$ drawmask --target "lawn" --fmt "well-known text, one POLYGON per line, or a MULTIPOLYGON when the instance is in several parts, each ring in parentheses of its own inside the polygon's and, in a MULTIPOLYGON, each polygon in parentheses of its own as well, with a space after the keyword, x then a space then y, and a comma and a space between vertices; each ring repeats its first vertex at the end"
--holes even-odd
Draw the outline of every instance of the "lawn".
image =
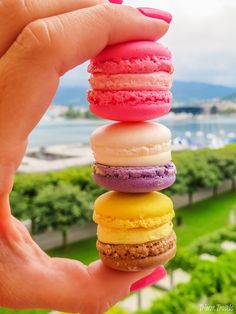
POLYGON ((228 192, 212 198, 205 200, 183 208, 176 211, 176 216, 181 216, 183 224, 181 227, 175 228, 176 234, 177 234, 178 244, 179 247, 189 245, 200 237, 211 233, 216 230, 221 228, 227 225, 229 221, 229 214, 232 208, 236 206, 236 192, 228 192))
POLYGON ((98 254, 96 248, 96 237, 84 240, 69 245, 65 248, 60 248, 54 249, 49 251, 48 254, 53 257, 55 256, 60 257, 64 257, 79 260, 85 264, 88 264, 98 259, 98 254))

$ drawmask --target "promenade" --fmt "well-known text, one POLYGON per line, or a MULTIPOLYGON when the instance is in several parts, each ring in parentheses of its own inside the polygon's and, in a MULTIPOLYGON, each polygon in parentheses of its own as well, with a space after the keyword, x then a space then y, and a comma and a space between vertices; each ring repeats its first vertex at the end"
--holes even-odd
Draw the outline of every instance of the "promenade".
POLYGON ((74 144, 68 145, 58 145, 45 147, 35 148, 28 149, 21 165, 18 171, 25 173, 50 172, 74 166, 82 166, 90 164, 92 162, 93 158, 91 150, 89 146, 78 145, 74 144))

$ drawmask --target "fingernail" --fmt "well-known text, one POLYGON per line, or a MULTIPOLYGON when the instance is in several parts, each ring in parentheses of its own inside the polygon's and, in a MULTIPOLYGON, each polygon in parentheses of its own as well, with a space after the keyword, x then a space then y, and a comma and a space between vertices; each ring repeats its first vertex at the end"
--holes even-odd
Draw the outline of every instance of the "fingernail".
POLYGON ((144 15, 149 17, 163 20, 169 24, 171 24, 170 23, 172 19, 172 15, 168 12, 157 9, 151 8, 146 8, 142 7, 137 9, 144 15))
POLYGON ((123 2, 123 0, 109 0, 111 3, 116 4, 122 4, 123 2))
POLYGON ((152 284, 162 279, 166 276, 166 271, 164 267, 162 266, 156 269, 149 275, 141 279, 133 284, 132 285, 130 289, 130 293, 131 292, 137 291, 151 285, 152 284))

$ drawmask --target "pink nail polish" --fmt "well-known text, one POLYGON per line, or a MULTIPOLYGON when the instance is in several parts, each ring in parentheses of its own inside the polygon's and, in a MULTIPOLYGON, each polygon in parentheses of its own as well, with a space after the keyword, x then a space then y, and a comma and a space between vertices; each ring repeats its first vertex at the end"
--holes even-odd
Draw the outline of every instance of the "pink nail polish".
POLYGON ((111 3, 116 4, 122 4, 123 2, 123 0, 109 0, 111 3))
POLYGON ((156 269, 149 275, 139 280, 133 284, 132 285, 130 289, 130 293, 131 292, 137 291, 146 287, 162 279, 166 276, 166 271, 164 267, 162 266, 156 269))
POLYGON ((172 15, 168 12, 157 9, 151 8, 146 8, 142 7, 137 9, 144 15, 149 17, 163 20, 169 24, 171 24, 170 23, 172 19, 172 15))

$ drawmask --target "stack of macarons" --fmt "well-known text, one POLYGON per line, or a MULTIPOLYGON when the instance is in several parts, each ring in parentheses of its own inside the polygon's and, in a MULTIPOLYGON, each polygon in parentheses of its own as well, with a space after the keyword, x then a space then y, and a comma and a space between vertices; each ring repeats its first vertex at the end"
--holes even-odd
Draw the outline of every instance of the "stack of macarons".
POLYGON ((176 245, 176 239, 171 220, 174 216, 173 204, 170 198, 161 193, 157 192, 170 186, 174 183, 176 176, 176 168, 171 159, 171 133, 168 128, 158 123, 146 121, 166 115, 170 111, 171 95, 169 89, 171 88, 173 68, 170 51, 160 44, 152 41, 138 41, 109 46, 91 61, 88 70, 91 74, 90 83, 92 90, 88 92, 88 98, 90 105, 90 109, 96 116, 117 121, 117 122, 100 127, 91 136, 91 145, 95 160, 93 167, 93 177, 97 184, 111 191, 100 196, 96 201, 94 207, 94 220, 98 225, 98 235, 97 248, 104 263, 111 268, 123 271, 138 271, 148 267, 153 267, 164 264, 175 255, 176 245))

